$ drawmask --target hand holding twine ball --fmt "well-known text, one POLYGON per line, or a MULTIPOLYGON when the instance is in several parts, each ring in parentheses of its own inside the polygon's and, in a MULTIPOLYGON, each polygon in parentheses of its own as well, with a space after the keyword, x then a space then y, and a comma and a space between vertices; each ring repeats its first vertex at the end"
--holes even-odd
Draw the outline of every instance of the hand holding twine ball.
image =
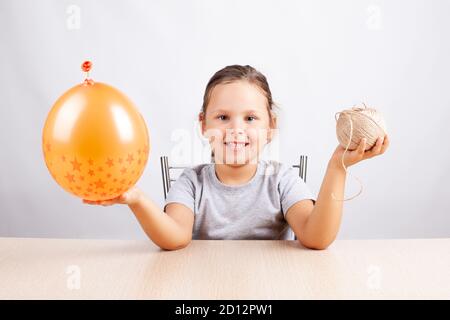
MULTIPOLYGON (((335 114, 336 124, 336 133, 340 146, 345 149, 342 155, 341 162, 344 169, 348 174, 347 168, 344 162, 345 154, 349 151, 357 149, 363 139, 366 139, 364 151, 370 150, 374 148, 379 138, 384 138, 387 134, 386 124, 381 112, 373 108, 368 108, 363 102, 363 107, 354 107, 350 109, 344 110, 335 114)), ((362 193, 363 187, 361 182, 356 176, 355 178, 360 184, 360 191, 354 196, 348 199, 336 199, 333 193, 332 196, 335 200, 342 201, 350 200, 358 196, 362 193)))
POLYGON ((42 146, 46 165, 54 180, 66 191, 85 200, 98 201, 116 198, 131 188, 141 176, 147 163, 149 151, 149 139, 148 132, 144 119, 131 101, 122 93, 113 87, 103 83, 95 82, 89 78, 89 72, 92 67, 92 63, 87 61, 82 64, 82 70, 87 73, 84 82, 68 90, 55 102, 48 115, 43 129, 42 146))
POLYGON ((335 116, 339 115, 336 126, 336 133, 340 145, 348 150, 355 150, 362 138, 366 138, 366 146, 365 150, 370 150, 375 144, 377 139, 387 134, 385 121, 381 113, 375 109, 369 108, 364 104, 364 108, 360 107, 354 107, 351 109, 338 112, 335 116))

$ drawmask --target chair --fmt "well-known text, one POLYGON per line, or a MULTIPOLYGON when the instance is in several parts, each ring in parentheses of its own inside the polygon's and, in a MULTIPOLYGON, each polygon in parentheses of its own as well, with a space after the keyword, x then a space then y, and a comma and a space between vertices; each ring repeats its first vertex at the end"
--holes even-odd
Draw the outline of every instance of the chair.
MULTIPOLYGON (((183 166, 170 166, 169 161, 167 156, 162 156, 160 157, 162 177, 163 183, 164 199, 166 199, 172 182, 177 181, 172 177, 171 171, 176 170, 183 170, 187 167, 183 166)), ((299 163, 291 166, 299 169, 299 176, 306 184, 307 169, 307 165, 308 157, 305 155, 301 155, 299 163)))

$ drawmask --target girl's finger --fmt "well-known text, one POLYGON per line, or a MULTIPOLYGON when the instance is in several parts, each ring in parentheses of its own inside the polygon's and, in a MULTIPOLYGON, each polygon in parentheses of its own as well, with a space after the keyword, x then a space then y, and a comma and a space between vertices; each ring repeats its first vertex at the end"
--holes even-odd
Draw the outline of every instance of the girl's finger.
POLYGON ((362 138, 359 145, 357 149, 357 151, 359 155, 363 155, 365 150, 366 144, 366 138, 362 138))
POLYGON ((376 142, 376 143, 372 148, 371 150, 367 151, 367 158, 370 158, 375 156, 379 154, 380 154, 381 149, 383 144, 383 137, 379 137, 376 142))
POLYGON ((127 193, 123 193, 125 194, 121 194, 118 198, 117 196, 117 201, 121 203, 122 203, 126 202, 127 198, 127 193))
POLYGON ((114 199, 110 200, 108 200, 100 201, 100 204, 104 206, 109 206, 114 204, 118 202, 114 199))
POLYGON ((116 202, 108 200, 106 201, 97 200, 99 201, 89 200, 87 200, 83 199, 83 203, 93 205, 101 205, 105 206, 114 204, 116 202))
POLYGON ((388 147, 390 143, 388 136, 389 135, 385 135, 382 147, 381 148, 380 154, 383 154, 386 150, 388 147))

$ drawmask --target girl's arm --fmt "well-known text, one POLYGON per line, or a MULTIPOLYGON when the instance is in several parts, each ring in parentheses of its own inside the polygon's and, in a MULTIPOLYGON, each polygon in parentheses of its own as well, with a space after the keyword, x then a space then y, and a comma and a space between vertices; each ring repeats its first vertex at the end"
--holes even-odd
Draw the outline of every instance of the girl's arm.
POLYGON ((192 230, 194 219, 194 214, 191 209, 181 204, 175 203, 168 204, 166 208, 166 213, 162 210, 138 188, 134 187, 117 198, 106 201, 90 201, 84 200, 83 203, 96 204, 106 206, 114 204, 127 204, 134 214, 144 231, 151 240, 162 249, 170 250, 174 250, 182 248, 188 245, 192 238, 192 230))
MULTIPOLYGON (((342 155, 345 149, 338 145, 328 164, 324 179, 321 186, 315 206, 313 206, 311 201, 301 201, 292 207, 287 213, 286 218, 300 241, 304 246, 315 249, 326 249, 335 239, 339 230, 342 214, 343 202, 335 199, 343 199, 346 179, 346 173, 342 165, 342 155)), ((363 139, 356 150, 352 151, 347 151, 344 158, 344 164, 348 167, 361 161, 384 153, 389 144, 389 139, 386 137, 378 139, 376 145, 369 150, 364 152, 366 141, 363 139)))
POLYGON ((194 219, 194 214, 191 209, 181 204, 175 203, 168 204, 166 208, 166 212, 162 211, 155 203, 141 192, 141 195, 138 201, 129 205, 135 216, 143 229, 149 238, 162 249, 171 250, 181 249, 189 244, 192 238, 192 234, 194 219))

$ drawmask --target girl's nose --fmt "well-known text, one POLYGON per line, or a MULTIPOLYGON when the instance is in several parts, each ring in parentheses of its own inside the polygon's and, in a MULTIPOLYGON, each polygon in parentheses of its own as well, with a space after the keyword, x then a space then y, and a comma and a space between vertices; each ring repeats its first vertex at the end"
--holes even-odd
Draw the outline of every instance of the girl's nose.
POLYGON ((225 137, 225 141, 240 141, 244 139, 246 139, 245 132, 246 131, 242 128, 236 128, 232 127, 234 128, 227 128, 226 130, 225 137))
POLYGON ((245 135, 246 131, 244 128, 240 127, 236 127, 232 126, 234 127, 227 129, 227 136, 238 136, 245 135))
POLYGON ((235 120, 231 122, 231 127, 230 129, 234 132, 232 133, 239 134, 244 134, 245 132, 245 123, 239 119, 233 119, 235 120))

